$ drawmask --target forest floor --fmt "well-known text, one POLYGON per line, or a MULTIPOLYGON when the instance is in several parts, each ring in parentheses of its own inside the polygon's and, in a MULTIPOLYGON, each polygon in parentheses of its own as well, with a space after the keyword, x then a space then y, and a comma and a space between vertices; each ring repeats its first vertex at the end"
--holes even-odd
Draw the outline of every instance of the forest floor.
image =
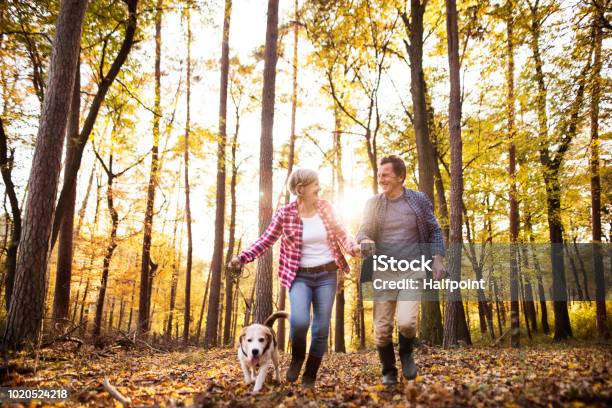
MULTIPOLYGON (((178 352, 157 352, 150 350, 124 350, 118 347, 98 350, 86 345, 76 351, 45 349, 39 353, 38 360, 25 354, 12 359, 11 363, 37 369, 34 373, 20 374, 3 370, 0 380, 2 386, 37 387, 61 387, 69 389, 70 397, 64 404, 68 406, 108 406, 119 405, 102 386, 105 377, 125 396, 131 398, 133 405, 186 406, 209 407, 262 406, 307 407, 328 406, 343 407, 366 406, 542 406, 612 406, 612 349, 611 345, 554 344, 534 346, 515 350, 506 348, 476 347, 448 349, 420 346, 415 357, 420 371, 415 381, 401 383, 388 389, 379 383, 380 370, 375 350, 345 354, 330 353, 323 362, 315 390, 303 390, 299 384, 284 383, 278 384, 272 382, 270 374, 262 392, 256 395, 251 394, 252 386, 243 385, 242 374, 234 349, 221 349, 209 351, 193 348, 178 352)), ((281 368, 286 369, 290 355, 283 354, 281 368)))

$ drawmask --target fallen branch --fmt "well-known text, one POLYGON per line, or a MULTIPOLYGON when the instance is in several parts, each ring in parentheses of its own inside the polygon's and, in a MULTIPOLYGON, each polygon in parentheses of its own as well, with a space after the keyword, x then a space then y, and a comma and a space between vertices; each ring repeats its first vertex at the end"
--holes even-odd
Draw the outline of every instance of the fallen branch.
POLYGON ((0 377, 3 377, 13 372, 20 374, 30 374, 34 373, 34 368, 26 366, 22 366, 15 364, 11 363, 11 364, 0 366, 0 377))
POLYGON ((135 346, 139 343, 144 345, 150 349, 151 350, 160 353, 164 352, 163 351, 154 347, 145 341, 141 339, 138 338, 135 332, 133 338, 129 337, 130 333, 127 334, 120 330, 119 329, 119 333, 127 340, 132 344, 135 346))
POLYGON ((108 377, 105 377, 103 384, 104 389, 115 399, 125 406, 130 406, 131 404, 131 399, 123 396, 115 387, 111 385, 108 379, 108 377))
POLYGON ((512 328, 509 328, 499 337, 493 342, 493 346, 495 346, 499 345, 500 342, 510 333, 511 329, 512 328))
POLYGON ((141 343, 148 347, 151 350, 160 353, 164 352, 163 351, 152 346, 148 343, 145 341, 141 339, 136 339, 136 341, 141 343))
MULTIPOLYGON (((83 341, 75 337, 71 336, 74 332, 83 327, 84 323, 76 325, 69 330, 65 331, 64 333, 56 337, 41 344, 40 348, 45 348, 51 346, 54 342, 67 341, 74 342, 78 344, 78 349, 83 343, 83 341)), ((66 319, 60 319, 71 323, 73 323, 66 319)))
POLYGON ((78 344, 77 349, 78 349, 84 344, 82 340, 78 338, 69 336, 61 336, 57 338, 45 343, 41 346, 41 348, 45 348, 51 346, 53 343, 58 342, 72 342, 78 344))
POLYGON ((121 339, 117 340, 117 343, 122 346, 123 346, 127 345, 132 347, 136 347, 136 343, 133 339, 129 337, 129 333, 127 334, 120 330, 118 331, 123 337, 123 339, 121 339))

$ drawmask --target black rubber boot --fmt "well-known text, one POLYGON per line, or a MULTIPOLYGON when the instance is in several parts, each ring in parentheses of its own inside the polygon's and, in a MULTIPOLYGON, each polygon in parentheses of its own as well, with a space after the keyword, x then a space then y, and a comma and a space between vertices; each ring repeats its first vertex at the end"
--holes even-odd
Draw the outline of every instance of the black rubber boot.
POLYGON ((400 333, 399 336, 399 350, 400 358, 402 366, 402 373, 404 377, 409 380, 415 379, 417 375, 417 367, 414 361, 413 354, 416 339, 414 337, 410 338, 407 338, 400 333))
POLYGON ((316 357, 310 354, 309 353, 306 363, 304 373, 302 379, 302 383, 303 387, 308 388, 314 388, 315 383, 318 370, 322 361, 322 357, 316 357))
POLYGON ((377 347, 379 357, 381 362, 382 368, 382 383, 385 385, 392 385, 397 383, 397 370, 395 366, 395 354, 393 344, 392 342, 387 345, 382 347, 377 347))
POLYGON ((304 361, 305 355, 306 343, 305 339, 292 339, 291 352, 292 356, 290 364, 286 374, 286 378, 287 382, 294 382, 298 379, 302 365, 304 361))

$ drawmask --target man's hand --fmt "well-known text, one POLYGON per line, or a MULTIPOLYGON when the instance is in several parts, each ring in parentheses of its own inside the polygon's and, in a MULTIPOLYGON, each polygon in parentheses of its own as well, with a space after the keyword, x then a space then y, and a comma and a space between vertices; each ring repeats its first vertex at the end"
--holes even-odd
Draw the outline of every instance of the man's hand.
POLYGON ((433 261, 432 269, 433 275, 436 280, 439 280, 443 279, 446 275, 446 270, 443 264, 443 257, 439 255, 435 255, 433 261))
POLYGON ((372 240, 367 238, 360 241, 360 250, 361 256, 366 257, 374 255, 375 251, 375 242, 372 240))

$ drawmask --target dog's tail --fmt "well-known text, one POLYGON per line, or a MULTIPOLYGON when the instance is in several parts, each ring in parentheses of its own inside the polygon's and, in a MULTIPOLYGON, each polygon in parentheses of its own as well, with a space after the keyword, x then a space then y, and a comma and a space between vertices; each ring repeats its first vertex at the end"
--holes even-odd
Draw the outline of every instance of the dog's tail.
POLYGON ((280 318, 285 318, 286 320, 289 316, 289 314, 285 311, 277 311, 272 314, 265 320, 264 325, 265 325, 271 328, 276 320, 280 318))

